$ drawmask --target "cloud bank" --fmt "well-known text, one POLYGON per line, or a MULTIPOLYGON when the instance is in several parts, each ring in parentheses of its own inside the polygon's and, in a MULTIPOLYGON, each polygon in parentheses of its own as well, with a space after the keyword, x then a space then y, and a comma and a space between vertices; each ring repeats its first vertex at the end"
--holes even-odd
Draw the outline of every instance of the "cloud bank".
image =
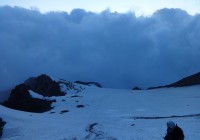
POLYGON ((18 7, 13 8, 6 6, 0 8, 0 89, 6 89, 22 81, 31 76, 37 76, 43 73, 49 74, 53 77, 62 78, 71 81, 77 80, 88 81, 96 81, 101 83, 104 87, 113 88, 131 88, 135 86, 144 87, 154 86, 168 84, 189 75, 200 71, 200 65, 199 61, 200 55, 200 15, 191 16, 181 9, 162 9, 157 11, 150 17, 137 17, 132 13, 113 13, 108 10, 103 11, 99 13, 88 12, 82 9, 74 9, 71 13, 61 12, 52 12, 43 14, 35 10, 29 10, 18 7))

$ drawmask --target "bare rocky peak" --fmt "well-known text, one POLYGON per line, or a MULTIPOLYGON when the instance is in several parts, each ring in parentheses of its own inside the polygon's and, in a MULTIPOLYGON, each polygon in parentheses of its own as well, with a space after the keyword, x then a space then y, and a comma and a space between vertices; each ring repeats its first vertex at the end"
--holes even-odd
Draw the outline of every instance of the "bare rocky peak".
POLYGON ((31 90, 35 92, 44 96, 61 96, 65 94, 66 93, 64 93, 60 91, 60 87, 58 82, 52 80, 48 75, 43 74, 37 77, 32 77, 25 81, 24 84, 30 87, 31 90))

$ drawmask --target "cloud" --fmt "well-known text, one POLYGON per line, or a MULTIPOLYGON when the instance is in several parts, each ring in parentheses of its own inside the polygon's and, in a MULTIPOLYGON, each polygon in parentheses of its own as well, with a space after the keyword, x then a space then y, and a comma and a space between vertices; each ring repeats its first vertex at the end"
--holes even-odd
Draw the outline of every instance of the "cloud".
POLYGON ((144 87, 159 85, 168 84, 193 73, 200 71, 200 65, 199 61, 200 55, 200 42, 199 38, 200 34, 200 15, 191 16, 181 9, 162 9, 157 11, 150 17, 137 17, 132 13, 113 13, 108 10, 103 11, 99 13, 88 12, 82 9, 74 9, 71 13, 61 12, 52 12, 43 14, 35 10, 29 10, 18 7, 13 8, 6 6, 0 8, 0 84, 0 89, 5 89, 23 81, 30 76, 37 76, 43 73, 49 74, 53 77, 62 78, 71 81, 77 80, 90 81, 96 81, 101 83, 104 87, 115 88, 131 88, 135 86, 144 87))

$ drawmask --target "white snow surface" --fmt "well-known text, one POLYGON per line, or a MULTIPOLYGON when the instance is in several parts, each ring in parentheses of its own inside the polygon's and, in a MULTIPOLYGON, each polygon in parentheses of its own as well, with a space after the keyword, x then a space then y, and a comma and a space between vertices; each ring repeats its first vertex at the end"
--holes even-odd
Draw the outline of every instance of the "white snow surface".
MULTIPOLYGON (((43 99, 55 99, 57 102, 52 103, 53 109, 44 113, 34 113, 19 111, 7 108, 0 105, 0 115, 6 123, 4 127, 2 139, 5 140, 78 140, 93 140, 97 139, 106 140, 162 140, 166 133, 166 121, 174 121, 184 130, 185 140, 198 140, 200 137, 200 116, 171 118, 153 119, 135 119, 132 117, 166 117, 176 115, 181 115, 200 114, 200 85, 196 86, 176 88, 168 88, 149 90, 127 90, 109 89, 76 85, 76 87, 80 88, 79 92, 71 90, 65 96, 53 97, 44 97, 32 91, 30 91, 32 97, 43 99), (83 105, 78 108, 77 105, 83 105), (63 110, 68 111, 61 113, 63 110)), ((69 91, 62 84, 62 90, 69 91)))

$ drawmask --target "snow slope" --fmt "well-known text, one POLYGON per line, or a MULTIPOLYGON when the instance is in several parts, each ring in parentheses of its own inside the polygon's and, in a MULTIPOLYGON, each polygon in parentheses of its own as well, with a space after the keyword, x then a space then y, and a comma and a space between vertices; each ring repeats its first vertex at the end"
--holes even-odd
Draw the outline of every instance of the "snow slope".
MULTIPOLYGON (((141 117, 169 117, 174 115, 178 116, 194 114, 200 114, 200 85, 196 86, 177 88, 167 88, 151 90, 141 90, 137 91, 129 90, 123 90, 99 88, 86 86, 75 85, 80 89, 79 92, 71 90, 67 91, 66 87, 62 84, 62 90, 69 92, 65 96, 59 97, 49 97, 52 99, 56 99, 56 102, 51 105, 55 107, 50 111, 43 113, 32 113, 19 111, 10 109, 0 106, 0 116, 7 122, 4 128, 2 139, 5 140, 71 140, 77 139, 78 140, 96 139, 111 140, 117 139, 122 140, 161 140, 165 136, 166 130, 166 122, 170 120, 176 122, 184 130, 185 136, 185 140, 198 140, 200 137, 200 116, 193 116, 155 119, 155 118, 146 119, 141 117)), ((35 93, 31 91, 31 95, 35 98, 45 98, 35 93)))

